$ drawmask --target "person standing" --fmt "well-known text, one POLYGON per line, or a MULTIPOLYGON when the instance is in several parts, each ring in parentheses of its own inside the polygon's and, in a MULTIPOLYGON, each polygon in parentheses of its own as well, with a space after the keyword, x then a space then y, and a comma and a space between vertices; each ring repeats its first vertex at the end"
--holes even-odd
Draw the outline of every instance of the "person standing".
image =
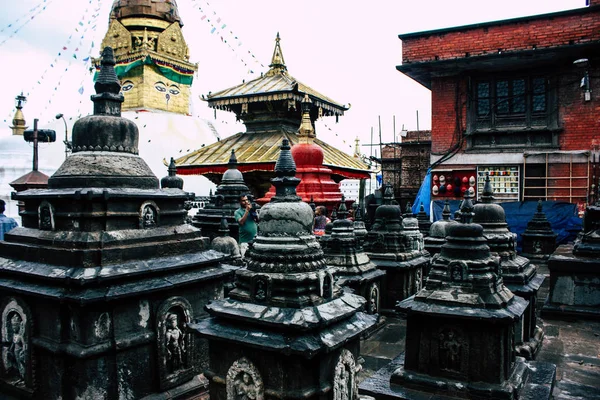
POLYGON ((4 213, 6 208, 6 204, 4 200, 0 200, 0 240, 4 240, 4 234, 9 231, 18 226, 17 222, 13 218, 5 216, 4 213))
POLYGON ((330 220, 327 216, 327 210, 325 206, 318 206, 315 210, 315 215, 313 225, 313 233, 318 236, 322 236, 325 232, 325 228, 326 224, 330 222, 330 220))
POLYGON ((248 247, 248 243, 254 240, 254 239, 257 234, 257 226, 258 218, 255 211, 252 210, 252 205, 248 200, 247 195, 242 195, 239 200, 240 204, 240 208, 237 209, 234 214, 234 218, 239 225, 239 236, 240 252, 243 258, 248 247))

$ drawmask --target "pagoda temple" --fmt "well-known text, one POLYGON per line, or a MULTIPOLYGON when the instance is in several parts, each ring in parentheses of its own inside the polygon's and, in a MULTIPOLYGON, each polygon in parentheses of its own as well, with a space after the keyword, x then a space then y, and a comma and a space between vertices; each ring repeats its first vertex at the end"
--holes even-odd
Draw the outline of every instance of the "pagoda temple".
MULTIPOLYGON (((203 175, 217 184, 226 170, 231 149, 235 150, 239 164, 238 168, 244 175, 245 182, 257 198, 264 196, 270 188, 270 180, 273 176, 281 140, 286 138, 293 146, 301 141, 298 131, 302 118, 301 104, 305 96, 309 97, 311 104, 308 111, 313 131, 315 121, 319 118, 327 116, 341 117, 348 108, 339 104, 297 80, 288 73, 281 48, 278 33, 269 70, 258 78, 219 92, 209 94, 207 98, 209 108, 234 112, 237 118, 243 122, 246 127, 246 132, 241 132, 192 152, 176 160, 178 175, 203 175)), ((336 182, 346 179, 369 179, 369 169, 362 161, 331 146, 315 137, 313 142, 323 150, 323 165, 331 170, 331 177, 336 182)))
MULTIPOLYGON (((299 142, 294 145, 291 150, 292 156, 296 165, 296 177, 301 180, 296 191, 303 201, 325 206, 328 211, 332 211, 339 204, 343 197, 339 186, 332 178, 332 170, 323 166, 324 153, 321 147, 314 143, 315 133, 310 117, 311 102, 307 93, 302 102, 302 121, 298 133, 299 142)), ((272 185, 268 193, 262 198, 257 201, 261 204, 266 204, 275 194, 275 186, 272 185)))

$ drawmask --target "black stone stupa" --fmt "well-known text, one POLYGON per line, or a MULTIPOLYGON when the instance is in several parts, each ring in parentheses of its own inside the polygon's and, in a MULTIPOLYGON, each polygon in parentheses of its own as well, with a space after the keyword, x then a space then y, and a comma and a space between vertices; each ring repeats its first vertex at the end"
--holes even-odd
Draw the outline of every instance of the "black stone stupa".
POLYGON ((494 203, 493 191, 489 176, 486 176, 484 187, 480 202, 474 206, 474 222, 480 224, 483 228, 483 234, 487 240, 491 252, 500 256, 502 275, 505 285, 515 294, 527 300, 529 304, 523 317, 522 325, 518 326, 515 331, 515 346, 517 354, 528 359, 533 359, 540 349, 543 338, 543 329, 537 325, 537 294, 545 278, 542 274, 537 274, 537 267, 526 258, 516 254, 516 234, 509 231, 504 210, 500 205, 494 203))
POLYGON ((331 237, 328 243, 327 249, 324 250, 327 266, 332 270, 337 282, 340 286, 352 289, 354 293, 359 294, 367 300, 367 313, 374 314, 379 313, 381 285, 385 272, 377 269, 363 249, 361 241, 355 234, 354 222, 348 219, 348 212, 343 197, 337 214, 339 219, 333 222, 331 237))
POLYGON ((407 315, 406 352, 360 385, 360 392, 378 399, 509 399, 550 399, 556 368, 553 364, 538 362, 526 362, 523 358, 514 356, 514 332, 527 306, 527 301, 513 294, 503 283, 499 258, 491 253, 480 225, 472 223, 473 207, 470 197, 463 204, 460 222, 447 227, 447 243, 442 246, 441 252, 433 257, 430 275, 424 288, 415 295, 399 303, 398 308, 407 315))
POLYGON ((327 268, 322 250, 312 232, 313 210, 295 194, 299 180, 295 175, 295 166, 288 141, 284 138, 280 155, 275 167, 276 177, 271 180, 276 189, 276 194, 261 210, 261 229, 253 244, 246 253, 247 269, 236 270, 236 287, 227 299, 216 301, 206 307, 212 318, 191 325, 192 332, 209 340, 210 365, 205 374, 210 378, 210 399, 337 399, 354 400, 357 395, 357 379, 360 336, 374 324, 376 318, 360 311, 367 303, 363 297, 343 292, 334 282, 332 271, 327 268))
POLYGON ((26 190, 14 196, 26 206, 21 214, 23 226, 13 229, 0 244, 0 298, 3 362, 0 371, 0 392, 7 397, 46 399, 107 399, 140 398, 151 395, 159 397, 197 394, 207 388, 198 375, 207 360, 203 342, 186 332, 186 324, 205 315, 204 306, 209 301, 223 296, 223 281, 232 274, 218 263, 229 258, 209 248, 208 239, 196 228, 185 223, 185 203, 192 195, 183 191, 174 180, 165 180, 166 188, 162 190, 147 164, 138 155, 138 128, 133 122, 121 117, 122 94, 114 69, 115 61, 112 49, 107 47, 102 54, 102 65, 92 98, 95 113, 79 120, 73 125, 73 152, 49 180, 47 189, 26 190))
POLYGON ((549 222, 542 208, 542 200, 538 201, 537 210, 532 219, 528 222, 526 230, 522 234, 522 248, 521 255, 531 260, 539 266, 546 265, 549 257, 556 249, 556 242, 557 234, 553 231, 549 222))
POLYGON ((203 234, 211 239, 219 236, 222 215, 225 213, 232 237, 237 240, 238 236, 239 226, 234 217, 234 213, 240 206, 240 196, 250 194, 250 190, 246 185, 242 174, 237 167, 238 165, 234 150, 232 150, 228 165, 228 169, 223 175, 220 183, 217 187, 214 196, 211 196, 210 201, 204 208, 199 210, 192 220, 192 224, 201 229, 203 234))
POLYGON ((418 220, 412 216, 412 212, 403 219, 399 205, 394 204, 392 185, 386 184, 384 195, 383 204, 377 208, 373 225, 367 236, 365 244, 365 251, 377 268, 386 272, 382 285, 380 309, 382 313, 393 313, 396 303, 414 294, 422 287, 423 275, 430 261, 429 253, 423 249, 423 237, 418 228, 418 220))
POLYGON ((542 309, 543 318, 566 317, 586 318, 599 319, 600 313, 600 200, 586 208, 583 221, 583 229, 574 244, 568 244, 559 246, 549 259, 548 264, 550 275, 550 293, 542 309))

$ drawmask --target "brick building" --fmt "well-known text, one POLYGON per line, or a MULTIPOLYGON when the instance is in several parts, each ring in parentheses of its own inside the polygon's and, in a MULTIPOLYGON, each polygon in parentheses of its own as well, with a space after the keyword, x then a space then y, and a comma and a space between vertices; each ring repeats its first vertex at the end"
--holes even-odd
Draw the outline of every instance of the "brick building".
POLYGON ((568 201, 584 207, 591 185, 591 164, 600 144, 600 0, 592 0, 590 5, 581 9, 423 32, 401 34, 403 63, 396 68, 432 91, 432 134, 431 153, 432 175, 432 199, 460 197, 469 186, 476 186, 480 195, 485 174, 490 173, 498 199, 506 201, 542 199, 568 201))
POLYGON ((403 210, 407 201, 413 202, 429 167, 430 162, 431 144, 431 130, 424 131, 410 131, 406 132, 406 136, 401 137, 401 141, 387 144, 382 148, 382 172, 383 182, 388 182, 393 185, 395 198, 399 201, 403 210))

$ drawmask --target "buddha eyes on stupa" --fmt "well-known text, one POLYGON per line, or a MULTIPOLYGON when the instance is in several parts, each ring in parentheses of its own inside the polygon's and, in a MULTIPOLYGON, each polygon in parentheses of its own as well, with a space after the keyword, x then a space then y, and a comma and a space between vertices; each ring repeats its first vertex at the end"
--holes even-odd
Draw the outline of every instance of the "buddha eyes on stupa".
POLYGON ((154 87, 155 87, 156 90, 160 92, 166 92, 167 90, 166 85, 162 82, 156 82, 154 87))
POLYGON ((126 92, 131 90, 134 86, 133 82, 128 80, 128 81, 123 82, 121 90, 122 92, 126 92))
POLYGON ((177 86, 173 85, 172 84, 169 88, 169 93, 172 95, 178 95, 180 92, 179 88, 177 86))

